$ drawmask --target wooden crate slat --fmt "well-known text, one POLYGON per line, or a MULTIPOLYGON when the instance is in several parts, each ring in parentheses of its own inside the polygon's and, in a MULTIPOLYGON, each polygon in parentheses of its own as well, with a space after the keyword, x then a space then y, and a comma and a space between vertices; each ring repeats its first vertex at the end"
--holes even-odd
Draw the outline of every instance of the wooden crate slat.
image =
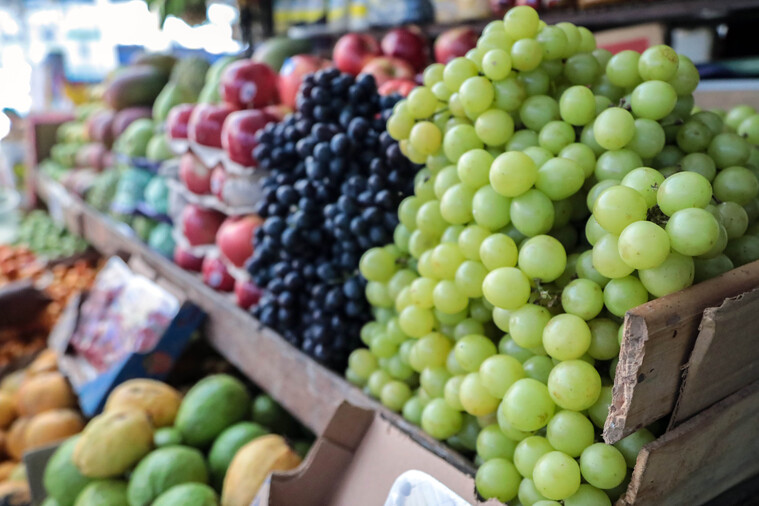
POLYGON ((648 506, 701 504, 759 472, 759 461, 756 457, 759 452, 759 382, 755 382, 697 415, 643 448, 637 459, 631 482, 625 495, 617 502, 617 506, 648 506))
POLYGON ((688 288, 680 292, 657 299, 633 309, 626 314, 624 325, 624 334, 614 383, 612 404, 604 428, 604 439, 610 443, 616 442, 636 430, 672 413, 679 394, 683 367, 687 362, 692 351, 704 310, 722 303, 725 298, 736 296, 759 286, 759 260, 730 271, 720 276, 688 288))
POLYGON ((675 427, 691 417, 749 384, 759 380, 759 341, 757 337, 757 325, 759 321, 759 289, 725 300, 720 307, 706 309, 695 345, 686 369, 681 392, 670 422, 670 428, 675 427))

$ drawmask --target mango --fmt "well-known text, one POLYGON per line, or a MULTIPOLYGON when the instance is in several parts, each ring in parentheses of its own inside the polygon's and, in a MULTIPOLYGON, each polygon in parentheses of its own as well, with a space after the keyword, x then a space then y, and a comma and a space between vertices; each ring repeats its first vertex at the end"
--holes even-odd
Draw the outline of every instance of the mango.
POLYGON ((43 479, 44 487, 48 495, 56 500, 59 506, 73 506, 77 497, 84 488, 93 481, 80 473, 73 461, 73 453, 77 442, 80 436, 75 436, 68 439, 58 447, 49 460, 44 472, 43 479))
POLYGON ((178 391, 162 382, 149 379, 133 379, 123 383, 113 390, 106 401, 105 412, 120 411, 134 408, 143 410, 150 416, 153 426, 157 428, 173 425, 174 421, 182 399, 178 391))
POLYGON ((203 454, 196 449, 184 446, 170 446, 155 450, 146 457, 137 465, 130 478, 128 489, 128 498, 131 506, 148 506, 159 496, 174 486, 185 483, 208 483, 208 474, 203 454))

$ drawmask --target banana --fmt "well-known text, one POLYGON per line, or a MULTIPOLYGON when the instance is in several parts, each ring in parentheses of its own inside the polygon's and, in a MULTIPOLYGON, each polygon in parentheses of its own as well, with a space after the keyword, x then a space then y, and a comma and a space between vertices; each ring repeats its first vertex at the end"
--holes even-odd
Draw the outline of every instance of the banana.
POLYGON ((276 471, 285 471, 297 467, 302 460, 287 444, 281 436, 274 434, 260 437, 255 439, 238 450, 229 467, 223 483, 221 506, 249 506, 257 494, 260 487, 271 472, 276 471))

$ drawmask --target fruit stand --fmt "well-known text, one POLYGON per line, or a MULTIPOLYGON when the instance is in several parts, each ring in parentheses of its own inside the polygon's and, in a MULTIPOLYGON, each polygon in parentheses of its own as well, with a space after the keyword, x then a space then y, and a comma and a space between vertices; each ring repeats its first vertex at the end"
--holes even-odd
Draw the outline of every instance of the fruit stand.
POLYGON ((279 5, 240 6, 245 25, 242 54, 210 57, 144 53, 108 76, 72 114, 33 114, 27 131, 27 209, 9 228, 12 244, 0 245, 0 298, 12 309, 0 316, 0 454, 0 498, 45 506, 332 504, 464 504, 565 505, 751 504, 756 497, 759 376, 753 326, 759 303, 759 120, 754 92, 698 91, 699 82, 714 69, 694 62, 682 28, 708 18, 731 24, 742 35, 740 16, 757 14, 751 2, 731 0, 715 10, 710 2, 625 3, 603 6, 584 1, 539 13, 522 1, 485 20, 414 17, 388 21, 390 29, 352 12, 347 24, 368 22, 366 30, 349 31, 328 12, 324 22, 287 21, 279 5), (650 20, 655 15, 664 24, 597 33, 590 30, 650 20), (273 29, 291 35, 252 43, 273 29), (676 49, 663 44, 666 29, 676 49))

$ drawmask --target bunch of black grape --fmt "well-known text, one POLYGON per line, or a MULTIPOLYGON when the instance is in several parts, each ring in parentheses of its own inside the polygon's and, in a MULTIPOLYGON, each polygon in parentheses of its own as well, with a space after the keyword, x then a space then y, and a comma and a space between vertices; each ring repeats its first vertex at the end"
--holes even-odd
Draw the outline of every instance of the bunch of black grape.
POLYGON ((399 97, 379 97, 373 76, 362 75, 357 78, 327 68, 306 77, 299 91, 297 111, 280 123, 267 125, 259 134, 255 155, 261 167, 271 172, 264 183, 265 196, 257 211, 265 221, 255 234, 255 253, 248 265, 254 281, 267 292, 252 312, 263 324, 278 331, 286 340, 328 366, 338 369, 344 367, 348 354, 358 346, 361 326, 371 318, 371 309, 365 298, 365 281, 357 270, 361 253, 369 248, 390 242, 397 220, 396 209, 402 199, 412 193, 414 176, 419 168, 403 157, 397 143, 385 132, 385 123, 399 97))

